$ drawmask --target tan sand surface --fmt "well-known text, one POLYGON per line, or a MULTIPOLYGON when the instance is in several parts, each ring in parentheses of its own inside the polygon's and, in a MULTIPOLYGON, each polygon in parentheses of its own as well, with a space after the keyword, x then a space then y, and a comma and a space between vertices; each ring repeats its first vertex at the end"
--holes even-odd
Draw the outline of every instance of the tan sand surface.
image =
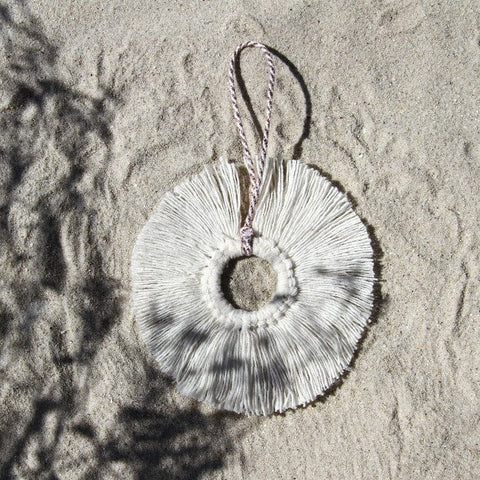
MULTIPOLYGON (((307 479, 480 479, 479 179, 480 175, 480 4, 476 1, 300 1, 36 0, 28 4, 11 0, 0 6, 0 262, 0 479, 307 479), (241 162, 241 148, 234 129, 226 78, 229 57, 237 44, 250 38, 265 42, 279 51, 270 156, 295 157, 320 169, 348 193, 373 234, 381 280, 373 322, 344 381, 312 406, 265 418, 248 418, 212 410, 180 396, 152 359, 137 333, 130 297, 130 256, 136 237, 163 193, 221 156, 241 162)), ((242 72, 253 107, 262 122, 266 73, 263 56, 248 51, 242 58, 242 72)), ((253 122, 248 120, 249 136, 254 143, 253 122)), ((242 288, 238 277, 232 288, 242 288)))

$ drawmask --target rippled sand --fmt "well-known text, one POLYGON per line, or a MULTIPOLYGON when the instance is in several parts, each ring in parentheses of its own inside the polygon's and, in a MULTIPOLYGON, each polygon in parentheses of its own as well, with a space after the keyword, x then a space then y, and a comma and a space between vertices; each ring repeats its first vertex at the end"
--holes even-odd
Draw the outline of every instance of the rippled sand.
MULTIPOLYGON (((2 267, 0 297, 0 478, 39 479, 266 479, 467 479, 480 477, 479 443, 480 353, 478 199, 480 168, 479 102, 480 94, 480 7, 473 2, 362 1, 356 2, 260 2, 72 1, 45 0, 27 5, 9 0, 0 7, 0 203, 0 258, 2 267), (246 418, 210 409, 178 395, 147 352, 137 333, 130 300, 130 258, 134 240, 163 193, 221 156, 240 162, 241 148, 234 129, 226 79, 229 57, 237 44, 248 39, 257 39, 277 49, 278 80, 275 93, 270 155, 299 159, 318 168, 347 193, 369 228, 376 253, 380 281, 372 323, 348 374, 327 396, 306 408, 267 418, 246 418)), ((253 108, 262 124, 266 71, 262 55, 248 51, 242 58, 242 72, 253 108)), ((236 276, 232 297, 242 296, 241 276, 236 276)), ((249 139, 254 142, 255 123, 248 119, 249 139)))

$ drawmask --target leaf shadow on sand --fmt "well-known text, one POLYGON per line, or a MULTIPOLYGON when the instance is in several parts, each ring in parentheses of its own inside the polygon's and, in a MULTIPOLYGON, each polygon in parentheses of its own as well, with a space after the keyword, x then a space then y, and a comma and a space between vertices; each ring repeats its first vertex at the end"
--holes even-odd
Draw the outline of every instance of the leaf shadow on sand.
POLYGON ((0 111, 2 177, 0 187, 0 236, 2 254, 9 272, 8 285, 0 300, 0 369, 2 405, 0 419, 0 478, 129 478, 195 479, 222 466, 238 438, 233 432, 237 416, 222 412, 205 414, 194 401, 180 407, 172 398, 173 383, 161 375, 144 352, 134 348, 116 331, 125 308, 122 293, 126 288, 121 280, 108 273, 108 262, 95 226, 98 222, 98 203, 109 199, 109 208, 115 209, 115 194, 108 185, 106 172, 112 155, 112 122, 122 99, 113 81, 105 81, 100 58, 97 72, 98 84, 96 95, 85 93, 64 80, 58 50, 44 34, 41 24, 31 13, 24 1, 0 4, 0 46, 6 57, 6 66, 0 74, 6 99, 0 111), (135 382, 136 401, 120 401, 116 411, 105 411, 111 426, 91 419, 87 409, 96 377, 91 374, 98 367, 100 352, 113 337, 133 352, 133 363, 145 374, 135 382), (63 158, 62 169, 52 166, 51 155, 63 158), (93 177, 93 186, 86 192, 84 182, 87 173, 93 177), (40 332, 45 347, 39 347, 37 336, 40 332), (92 150, 102 157, 95 165, 92 150), (15 367, 21 358, 24 371, 15 367), (67 339, 73 334, 75 346, 67 339))

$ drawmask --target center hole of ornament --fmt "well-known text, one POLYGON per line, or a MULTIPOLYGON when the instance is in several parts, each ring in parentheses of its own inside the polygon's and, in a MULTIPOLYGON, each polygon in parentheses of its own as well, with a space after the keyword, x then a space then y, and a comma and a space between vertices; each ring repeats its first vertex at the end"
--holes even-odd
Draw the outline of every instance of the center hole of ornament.
POLYGON ((253 256, 248 257, 240 257, 232 259, 226 264, 222 274, 221 283, 224 296, 235 308, 250 311, 256 311, 272 300, 277 286, 277 275, 268 261, 259 257, 253 256))

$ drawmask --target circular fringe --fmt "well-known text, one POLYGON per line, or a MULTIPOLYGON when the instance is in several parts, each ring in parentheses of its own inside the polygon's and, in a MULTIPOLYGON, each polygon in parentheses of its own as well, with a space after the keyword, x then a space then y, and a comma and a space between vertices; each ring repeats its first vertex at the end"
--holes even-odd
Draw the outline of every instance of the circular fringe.
POLYGON ((249 415, 266 415, 309 403, 323 393, 342 373, 349 364, 373 306, 373 252, 366 228, 354 211, 346 196, 315 170, 298 161, 268 161, 261 196, 253 224, 254 234, 253 253, 268 260, 277 273, 277 290, 271 302, 254 313, 236 309, 226 301, 221 290, 220 279, 224 267, 230 259, 241 256, 239 239, 241 191, 236 167, 222 160, 219 166, 205 168, 202 173, 178 186, 161 200, 138 237, 132 256, 133 304, 140 334, 165 373, 173 377, 180 392, 215 407, 249 415))

